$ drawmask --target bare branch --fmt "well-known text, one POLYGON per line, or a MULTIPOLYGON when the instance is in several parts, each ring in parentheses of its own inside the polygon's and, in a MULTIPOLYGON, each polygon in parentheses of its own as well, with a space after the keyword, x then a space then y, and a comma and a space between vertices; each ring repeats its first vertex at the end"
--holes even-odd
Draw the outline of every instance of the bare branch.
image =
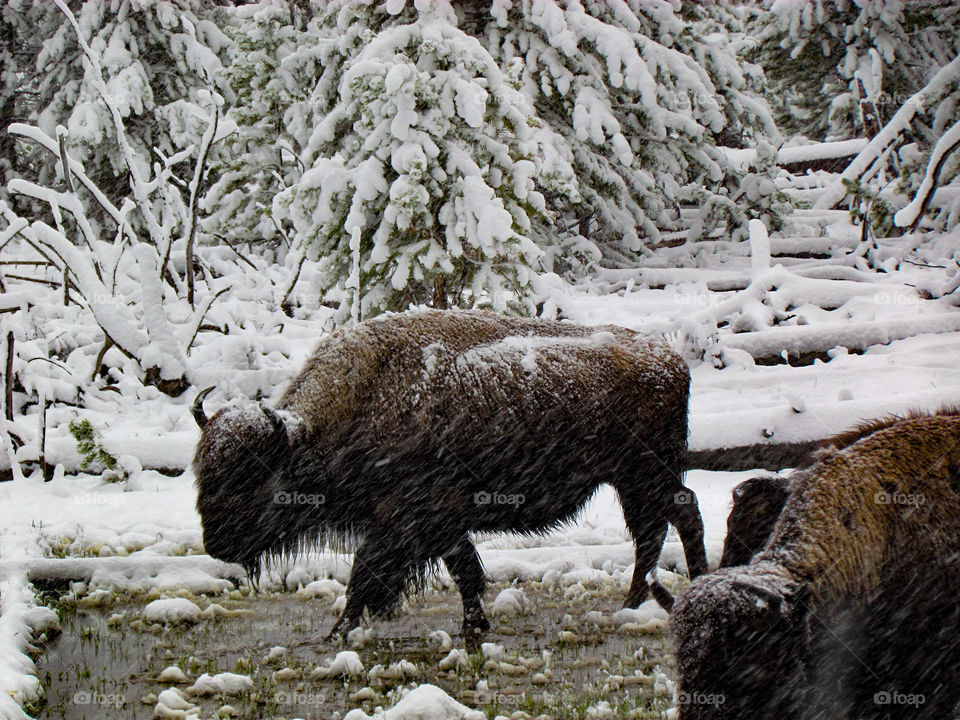
POLYGON ((194 278, 193 261, 194 249, 197 227, 197 209, 200 185, 206 173, 206 165, 210 147, 215 136, 219 120, 219 111, 215 103, 214 104, 211 121, 203 136, 193 178, 190 184, 191 195, 190 200, 188 228, 186 235, 186 265, 187 299, 192 308, 194 301, 194 278))

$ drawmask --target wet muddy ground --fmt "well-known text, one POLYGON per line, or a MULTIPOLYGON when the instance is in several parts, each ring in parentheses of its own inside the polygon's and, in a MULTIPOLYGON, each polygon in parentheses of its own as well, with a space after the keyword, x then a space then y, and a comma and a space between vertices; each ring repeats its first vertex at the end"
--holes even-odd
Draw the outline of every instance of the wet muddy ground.
MULTIPOLYGON (((461 608, 456 591, 431 589, 410 600, 393 620, 372 622, 373 637, 355 649, 364 665, 362 674, 319 679, 314 671, 351 644, 322 640, 336 616, 332 597, 309 598, 291 592, 250 594, 244 589, 212 597, 182 594, 204 609, 214 603, 231 612, 190 623, 156 624, 144 620, 144 606, 157 595, 136 597, 102 594, 79 603, 60 604, 63 633, 49 643, 39 661, 39 673, 47 698, 34 710, 39 717, 73 720, 149 719, 167 713, 156 701, 170 687, 178 688, 187 705, 199 706, 202 717, 278 718, 339 718, 355 707, 367 713, 396 704, 400 688, 427 682, 438 686, 457 700, 488 715, 521 718, 659 718, 670 703, 674 662, 664 647, 663 623, 618 625, 610 620, 624 596, 616 586, 592 589, 535 583, 517 584, 526 597, 526 609, 514 616, 491 616, 492 629, 482 640, 502 646, 502 658, 496 648, 467 650, 460 634, 461 608), (199 675, 227 672, 251 676, 252 687, 231 695, 202 695, 187 691, 199 675), (456 667, 441 671, 440 662, 449 654, 430 633, 445 630, 465 656, 456 667), (173 665, 183 671, 187 682, 160 681, 161 672, 173 665)), ((488 589, 487 606, 505 585, 488 589)))

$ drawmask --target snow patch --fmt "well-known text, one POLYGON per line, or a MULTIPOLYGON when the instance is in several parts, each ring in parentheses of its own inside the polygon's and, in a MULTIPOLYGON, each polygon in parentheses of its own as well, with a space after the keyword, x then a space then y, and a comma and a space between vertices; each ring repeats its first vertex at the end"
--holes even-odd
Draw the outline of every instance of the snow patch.
POLYGON ((145 620, 152 622, 171 623, 169 624, 198 622, 201 615, 201 609, 193 602, 185 598, 155 599, 145 607, 143 612, 145 620))

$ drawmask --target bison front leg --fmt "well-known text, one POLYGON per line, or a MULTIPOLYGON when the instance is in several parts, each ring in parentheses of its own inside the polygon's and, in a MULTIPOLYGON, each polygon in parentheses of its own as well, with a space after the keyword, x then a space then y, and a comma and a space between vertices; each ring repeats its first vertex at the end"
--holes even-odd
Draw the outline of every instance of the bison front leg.
POLYGON ((463 632, 465 638, 475 637, 489 630, 490 625, 482 609, 481 600, 485 590, 485 579, 478 553, 467 535, 463 534, 450 549, 443 553, 441 557, 454 580, 461 595, 464 613, 463 632))
POLYGON ((382 617, 388 615, 395 609, 412 575, 415 560, 393 536, 367 536, 356 552, 346 593, 346 604, 343 613, 329 634, 328 639, 345 634, 360 624, 365 610, 370 610, 371 614, 382 617))

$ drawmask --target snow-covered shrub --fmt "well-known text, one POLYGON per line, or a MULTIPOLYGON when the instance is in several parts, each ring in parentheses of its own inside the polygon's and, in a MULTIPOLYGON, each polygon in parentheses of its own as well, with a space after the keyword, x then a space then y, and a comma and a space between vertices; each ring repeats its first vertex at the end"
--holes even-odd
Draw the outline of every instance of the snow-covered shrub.
MULTIPOLYGON (((29 222, 0 200, 0 212, 8 233, 15 228, 33 250, 49 261, 76 290, 103 333, 100 361, 112 346, 139 365, 143 381, 176 396, 188 387, 185 356, 216 293, 211 293, 208 281, 195 293, 193 248, 197 230, 196 202, 209 149, 216 139, 221 98, 210 91, 197 92, 197 101, 205 103, 202 137, 188 147, 153 165, 140 154, 135 136, 127 132, 127 119, 140 101, 123 92, 124 85, 110 74, 110 68, 129 55, 96 35, 89 44, 84 36, 98 16, 77 18, 61 0, 55 3, 78 42, 83 59, 87 104, 108 118, 112 132, 98 140, 100 152, 126 168, 130 185, 119 207, 71 153, 71 130, 58 124, 53 137, 35 126, 13 123, 6 130, 55 157, 64 190, 39 181, 18 178, 8 181, 8 191, 46 206, 46 211, 29 222), (193 177, 188 183, 176 177, 176 168, 185 162, 193 165, 193 177)), ((198 48, 191 40, 191 20, 166 2, 150 6, 157 12, 159 25, 151 27, 176 47, 185 47, 188 56, 198 48)), ((83 141, 89 140, 90 125, 70 121, 83 141)), ((128 27, 109 37, 133 41, 128 27)), ((98 2, 82 6, 86 13, 95 12, 98 2)), ((193 62, 212 59, 201 53, 193 62)), ((178 126, 169 116, 171 133, 178 126)), ((73 149, 83 154, 82 143, 73 149)), ((64 303, 71 299, 65 288, 64 303)), ((121 12, 115 22, 124 22, 121 12)), ((200 110, 194 105, 188 115, 200 110)))
POLYGON ((117 461, 115 457, 103 449, 99 433, 87 419, 71 421, 69 425, 70 432, 76 441, 78 452, 81 457, 81 465, 82 469, 88 469, 92 466, 99 469, 114 470, 117 466, 117 461))

